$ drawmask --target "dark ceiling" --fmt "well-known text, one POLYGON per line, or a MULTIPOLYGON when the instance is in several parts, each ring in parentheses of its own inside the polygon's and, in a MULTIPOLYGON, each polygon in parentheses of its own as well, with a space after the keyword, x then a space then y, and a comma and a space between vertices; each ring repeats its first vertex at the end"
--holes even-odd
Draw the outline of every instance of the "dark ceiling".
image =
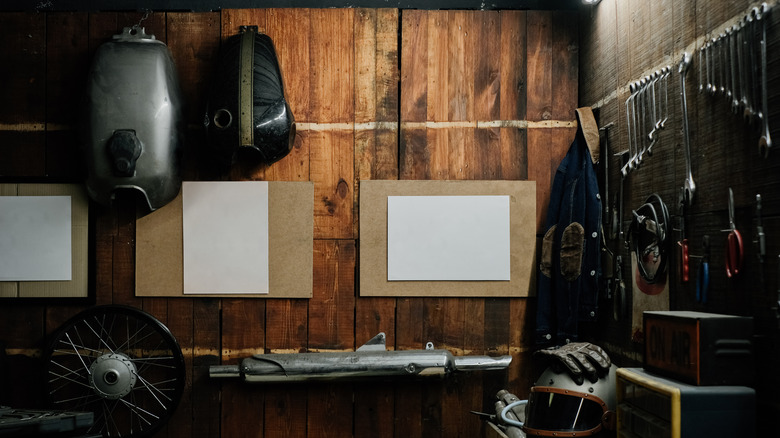
POLYGON ((159 11, 208 11, 232 8, 249 8, 294 7, 315 8, 350 7, 417 9, 482 9, 487 10, 508 9, 556 10, 577 8, 581 0, 266 0, 260 1, 254 0, 3 0, 0 4, 0 11, 140 11, 144 10, 159 11))

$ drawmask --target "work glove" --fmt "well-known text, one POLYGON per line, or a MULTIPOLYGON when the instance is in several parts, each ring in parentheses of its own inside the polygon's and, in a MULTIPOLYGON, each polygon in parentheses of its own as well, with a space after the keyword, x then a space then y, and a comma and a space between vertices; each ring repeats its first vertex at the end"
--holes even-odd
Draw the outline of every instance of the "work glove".
POLYGON ((542 356, 548 359, 552 368, 556 372, 567 372, 577 384, 581 384, 586 376, 592 383, 598 381, 600 375, 608 373, 611 365, 611 361, 607 353, 601 348, 596 345, 585 342, 575 342, 566 344, 562 346, 543 349, 536 352, 535 355, 542 356))

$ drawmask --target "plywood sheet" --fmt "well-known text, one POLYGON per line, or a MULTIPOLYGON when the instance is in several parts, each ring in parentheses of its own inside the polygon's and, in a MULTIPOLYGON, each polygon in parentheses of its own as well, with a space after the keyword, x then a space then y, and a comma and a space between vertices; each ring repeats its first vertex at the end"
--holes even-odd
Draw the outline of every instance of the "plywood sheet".
POLYGON ((40 281, 0 282, 0 297, 37 298, 86 298, 88 294, 88 267, 89 263, 88 254, 88 210, 89 202, 83 184, 42 184, 0 184, 0 196, 70 196, 71 200, 71 280, 59 281, 40 281))
MULTIPOLYGON (((312 297, 313 271, 313 184, 309 182, 269 182, 269 294, 199 294, 198 297, 216 297, 307 298, 312 297)), ((172 202, 154 212, 138 218, 136 224, 136 296, 151 297, 183 297, 182 202, 181 193, 172 202)))
POLYGON ((534 287, 535 275, 536 183, 532 181, 377 181, 361 181, 360 194, 360 292, 360 296, 449 296, 526 297, 534 287), (511 277, 509 281, 387 281, 387 196, 418 196, 477 195, 510 195, 510 237, 511 277))

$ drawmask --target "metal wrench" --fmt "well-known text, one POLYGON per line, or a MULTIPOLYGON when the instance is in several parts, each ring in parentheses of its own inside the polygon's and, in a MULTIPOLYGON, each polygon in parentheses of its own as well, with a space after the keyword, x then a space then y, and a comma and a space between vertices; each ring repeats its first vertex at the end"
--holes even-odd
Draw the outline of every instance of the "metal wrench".
POLYGON ((691 63, 691 55, 686 51, 682 57, 678 70, 680 74, 681 88, 681 94, 682 112, 684 136, 684 147, 686 170, 686 179, 683 188, 683 200, 688 206, 692 205, 693 198, 696 188, 693 178, 691 168, 691 160, 690 147, 689 130, 685 81, 685 77, 688 69, 691 63))
POLYGON ((711 94, 713 93, 711 61, 711 43, 708 39, 703 46, 705 58, 706 74, 706 84, 705 88, 707 92, 711 94))
POLYGON ((636 96, 634 104, 635 108, 634 116, 635 120, 635 148, 633 158, 635 168, 638 168, 641 164, 644 142, 644 110, 643 112, 644 98, 643 91, 644 85, 643 83, 644 79, 641 79, 635 83, 636 90, 636 96))
POLYGON ((735 25, 729 28, 729 44, 731 76, 731 87, 730 92, 731 102, 731 109, 734 114, 737 114, 739 103, 737 81, 738 79, 736 61, 736 45, 739 27, 735 25))
MULTIPOLYGON (((625 103, 626 111, 627 127, 628 151, 629 157, 633 154, 633 150, 632 121, 632 113, 630 104, 633 105, 634 93, 634 85, 630 83, 629 88, 630 94, 625 103)), ((631 159, 629 158, 621 168, 621 174, 624 179, 633 168, 631 165, 631 159)))
POLYGON ((662 69, 663 76, 664 101, 662 114, 663 114, 660 124, 661 129, 664 129, 669 116, 668 107, 668 84, 669 78, 671 74, 671 66, 667 66, 662 69))
POLYGON ((767 55, 766 51, 767 41, 767 34, 766 30, 768 17, 761 17, 769 13, 769 7, 766 3, 762 3, 760 16, 762 29, 761 50, 761 88, 762 110, 763 115, 762 120, 762 134, 759 140, 759 152, 763 157, 768 157, 772 144, 769 129, 768 117, 769 115, 768 109, 767 82, 767 55))
POLYGON ((699 93, 702 93, 705 89, 704 74, 705 68, 705 64, 703 61, 706 43, 699 48, 698 52, 699 74, 699 93))
POLYGON ((751 119, 754 114, 754 109, 752 99, 752 82, 753 76, 752 72, 754 64, 752 57, 752 18, 749 13, 744 19, 742 40, 743 59, 744 77, 742 102, 744 107, 743 110, 743 118, 747 119, 751 119))
POLYGON ((730 93, 727 86, 728 82, 728 78, 727 59, 727 54, 726 47, 727 37, 725 33, 721 33, 719 36, 719 56, 720 64, 719 68, 721 76, 720 87, 720 92, 729 99, 730 93))
POLYGON ((760 122, 763 118, 762 108, 759 108, 759 102, 761 98, 759 89, 760 85, 756 66, 758 62, 756 53, 760 48, 756 47, 756 30, 757 24, 761 19, 759 8, 755 7, 750 12, 751 19, 752 17, 750 28, 750 52, 751 74, 752 86, 751 88, 752 94, 751 98, 752 110, 754 117, 751 122, 757 118, 760 122))
POLYGON ((632 106, 633 136, 633 145, 634 147, 629 158, 629 166, 632 171, 639 166, 638 160, 639 142, 639 132, 641 128, 638 123, 637 111, 639 96, 640 82, 636 81, 633 85, 634 98, 632 100, 632 106))

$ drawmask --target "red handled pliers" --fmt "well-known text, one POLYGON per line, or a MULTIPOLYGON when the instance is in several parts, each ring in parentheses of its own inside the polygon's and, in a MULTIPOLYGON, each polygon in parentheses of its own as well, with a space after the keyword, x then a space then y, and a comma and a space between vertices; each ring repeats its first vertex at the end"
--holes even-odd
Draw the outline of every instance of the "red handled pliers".
POLYGON ((734 220, 734 205, 733 190, 729 188, 728 208, 729 218, 729 227, 728 232, 726 253, 725 256, 725 264, 727 277, 731 278, 739 273, 742 267, 744 251, 741 233, 736 228, 734 220))

